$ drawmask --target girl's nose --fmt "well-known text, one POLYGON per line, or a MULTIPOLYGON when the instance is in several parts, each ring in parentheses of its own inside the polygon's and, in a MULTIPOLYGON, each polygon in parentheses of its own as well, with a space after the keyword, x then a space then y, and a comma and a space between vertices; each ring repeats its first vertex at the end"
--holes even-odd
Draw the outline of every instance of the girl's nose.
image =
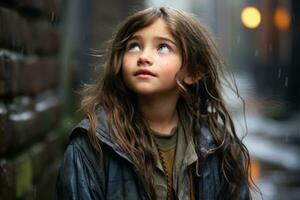
POLYGON ((142 65, 140 66, 147 65, 152 65, 153 63, 153 57, 151 52, 144 50, 140 55, 138 60, 138 64, 139 66, 142 65))

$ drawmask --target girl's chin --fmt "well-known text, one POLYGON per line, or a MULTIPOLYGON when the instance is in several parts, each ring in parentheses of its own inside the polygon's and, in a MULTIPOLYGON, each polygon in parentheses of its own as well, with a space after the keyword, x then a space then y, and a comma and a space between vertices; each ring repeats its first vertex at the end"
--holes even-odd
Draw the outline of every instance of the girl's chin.
POLYGON ((153 88, 133 88, 131 89, 136 95, 141 96, 154 96, 160 93, 161 92, 153 88))
POLYGON ((139 96, 152 96, 158 93, 154 91, 144 90, 135 90, 135 93, 139 96))
POLYGON ((136 85, 132 87, 129 87, 130 89, 138 95, 149 95, 154 94, 158 92, 159 92, 158 89, 150 85, 140 84, 142 85, 136 85))

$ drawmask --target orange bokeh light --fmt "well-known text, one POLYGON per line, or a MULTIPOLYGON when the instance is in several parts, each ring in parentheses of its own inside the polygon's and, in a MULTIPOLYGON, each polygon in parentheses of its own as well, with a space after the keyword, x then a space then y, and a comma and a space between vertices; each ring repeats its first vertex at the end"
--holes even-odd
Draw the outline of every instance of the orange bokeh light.
POLYGON ((261 171, 260 163, 256 160, 255 159, 251 159, 250 165, 251 177, 255 184, 256 182, 256 185, 259 181, 261 173, 260 171, 261 171))
POLYGON ((276 9, 274 17, 274 21, 275 25, 279 30, 284 31, 288 29, 290 25, 291 19, 290 15, 287 9, 283 8, 280 8, 280 7, 276 9))

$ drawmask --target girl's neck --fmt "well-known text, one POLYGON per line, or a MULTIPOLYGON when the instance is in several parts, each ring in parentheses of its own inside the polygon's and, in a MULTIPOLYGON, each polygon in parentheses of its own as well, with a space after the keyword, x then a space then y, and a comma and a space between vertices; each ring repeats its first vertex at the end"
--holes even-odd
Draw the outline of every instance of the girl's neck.
POLYGON ((176 126, 178 122, 177 105, 178 98, 155 98, 143 97, 139 97, 138 102, 139 108, 147 121, 150 127, 153 131, 158 132, 164 134, 170 134, 171 130, 176 126))

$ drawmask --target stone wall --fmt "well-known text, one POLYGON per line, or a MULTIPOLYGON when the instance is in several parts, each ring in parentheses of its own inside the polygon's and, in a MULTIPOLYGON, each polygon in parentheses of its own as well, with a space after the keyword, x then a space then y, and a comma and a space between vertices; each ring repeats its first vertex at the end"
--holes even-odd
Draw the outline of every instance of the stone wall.
POLYGON ((62 102, 59 95, 61 69, 58 58, 60 49, 60 32, 58 28, 61 12, 62 2, 59 0, 31 0, 27 1, 5 0, 0 2, 0 199, 54 199, 53 192, 56 173, 62 154, 64 137, 60 135, 58 127, 62 112, 62 102))
MULTIPOLYGON (((90 0, 82 1, 64 0, 28 0, 24 1, 14 0, 1 0, 0 5, 0 199, 10 200, 15 199, 54 199, 54 190, 57 173, 65 147, 67 137, 75 123, 79 120, 74 109, 78 109, 78 105, 72 105, 78 103, 77 97, 74 93, 78 86, 74 82, 80 82, 84 81, 82 72, 91 71, 93 58, 83 59, 85 62, 80 61, 80 54, 87 55, 90 48, 101 49, 106 40, 110 38, 112 29, 126 16, 132 11, 144 7, 144 1, 131 0, 127 1, 117 0, 106 1, 90 0), (75 30, 83 32, 74 35, 88 37, 82 43, 78 42, 82 38, 75 38, 76 45, 70 45, 66 40, 71 37, 67 27, 69 21, 65 19, 66 14, 75 2, 82 4, 88 7, 84 14, 78 16, 86 15, 85 20, 81 25, 75 20, 75 25, 81 27, 75 30), (72 46, 71 51, 68 45, 72 46)), ((80 6, 79 10, 71 10, 71 16, 83 12, 80 6)))

